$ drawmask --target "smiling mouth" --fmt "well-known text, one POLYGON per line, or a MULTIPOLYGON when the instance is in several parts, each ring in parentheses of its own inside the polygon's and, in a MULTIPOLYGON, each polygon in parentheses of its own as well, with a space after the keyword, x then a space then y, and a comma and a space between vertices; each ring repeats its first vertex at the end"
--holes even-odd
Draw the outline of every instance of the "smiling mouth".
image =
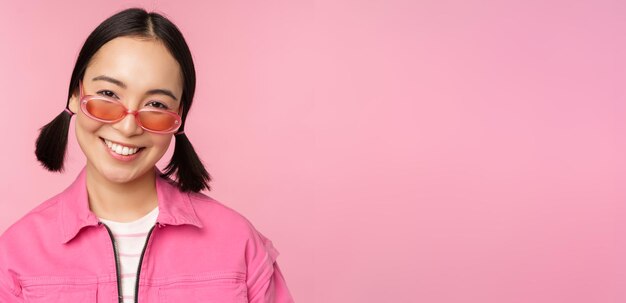
POLYGON ((139 152, 144 149, 146 148, 144 147, 130 146, 124 145, 117 143, 111 141, 100 137, 101 141, 113 152, 120 155, 127 156, 133 155, 139 152))

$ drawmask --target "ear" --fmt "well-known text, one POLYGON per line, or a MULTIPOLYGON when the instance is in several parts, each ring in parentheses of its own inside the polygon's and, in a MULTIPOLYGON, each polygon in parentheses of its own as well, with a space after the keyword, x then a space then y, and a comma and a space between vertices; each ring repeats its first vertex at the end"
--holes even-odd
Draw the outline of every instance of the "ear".
POLYGON ((77 114, 79 109, 79 103, 78 96, 78 92, 75 92, 71 97, 69 101, 69 109, 75 114, 77 114))

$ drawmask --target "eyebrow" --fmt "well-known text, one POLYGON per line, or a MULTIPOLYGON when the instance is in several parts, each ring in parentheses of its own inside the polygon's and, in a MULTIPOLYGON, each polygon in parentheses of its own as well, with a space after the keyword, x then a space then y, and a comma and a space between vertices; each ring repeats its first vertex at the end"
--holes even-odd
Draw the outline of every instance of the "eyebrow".
MULTIPOLYGON (((126 90, 127 86, 127 85, 121 81, 111 77, 103 75, 99 76, 95 77, 91 80, 94 81, 106 81, 114 84, 126 90)), ((168 96, 177 101, 179 100, 175 97, 175 96, 170 90, 164 89, 152 89, 146 92, 146 94, 151 95, 157 94, 164 95, 168 96)))

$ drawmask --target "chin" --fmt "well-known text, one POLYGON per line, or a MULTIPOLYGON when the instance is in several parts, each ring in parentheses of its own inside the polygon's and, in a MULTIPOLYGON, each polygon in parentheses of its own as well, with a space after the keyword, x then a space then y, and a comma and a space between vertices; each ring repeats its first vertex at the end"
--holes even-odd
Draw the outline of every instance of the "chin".
POLYGON ((113 183, 117 183, 121 184, 135 181, 145 175, 152 167, 144 167, 146 166, 138 167, 110 166, 104 163, 99 164, 101 165, 95 165, 97 171, 100 173, 101 177, 113 183))

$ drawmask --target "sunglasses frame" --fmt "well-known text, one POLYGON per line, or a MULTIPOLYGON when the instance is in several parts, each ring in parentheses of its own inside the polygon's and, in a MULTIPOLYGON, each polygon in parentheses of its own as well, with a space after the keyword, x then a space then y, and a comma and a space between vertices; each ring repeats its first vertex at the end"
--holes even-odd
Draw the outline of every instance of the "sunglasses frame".
MULTIPOLYGON (((146 131, 158 134, 169 134, 177 132, 182 123, 182 119, 180 115, 174 112, 155 108, 143 108, 137 111, 132 111, 119 101, 110 97, 99 95, 84 95, 82 80, 79 80, 80 95, 79 99, 81 111, 90 118, 97 121, 110 124, 118 122, 122 120, 129 114, 134 115, 136 124, 146 131), (104 120, 96 117, 89 113, 87 109, 87 102, 94 99, 99 99, 118 104, 125 109, 125 114, 121 118, 114 120, 104 120), (163 131, 157 131, 144 127, 138 116, 140 112, 157 112, 167 114, 175 118, 175 126, 171 129, 163 131)), ((182 114, 182 105, 179 112, 182 114)))

